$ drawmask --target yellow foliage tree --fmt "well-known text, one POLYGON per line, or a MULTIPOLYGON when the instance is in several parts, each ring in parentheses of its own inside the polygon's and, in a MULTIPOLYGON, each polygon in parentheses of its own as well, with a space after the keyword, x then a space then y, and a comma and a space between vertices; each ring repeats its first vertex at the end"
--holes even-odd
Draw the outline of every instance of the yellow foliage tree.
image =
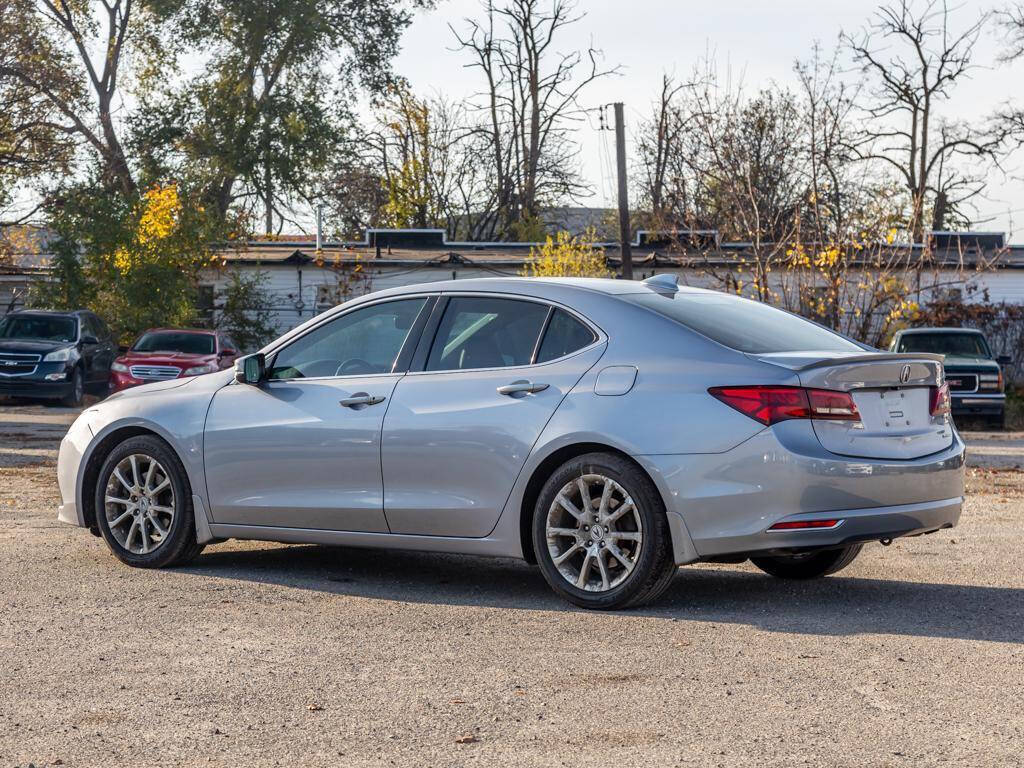
POLYGON ((596 232, 591 227, 582 236, 574 236, 562 230, 553 237, 548 235, 544 244, 531 248, 529 261, 521 272, 524 276, 535 277, 611 277, 615 274, 608 269, 603 249, 595 245, 596 232))

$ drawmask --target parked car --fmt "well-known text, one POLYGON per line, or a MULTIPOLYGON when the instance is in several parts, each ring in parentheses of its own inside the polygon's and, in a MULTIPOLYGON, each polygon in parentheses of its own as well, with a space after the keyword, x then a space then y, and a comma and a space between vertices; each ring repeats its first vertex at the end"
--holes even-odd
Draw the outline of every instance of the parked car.
POLYGON ((223 333, 211 330, 155 328, 146 331, 135 340, 131 347, 115 360, 111 367, 110 378, 110 391, 115 392, 149 382, 206 374, 232 367, 238 354, 237 345, 223 333))
POLYGON ((65 312, 25 310, 9 313, 0 320, 0 395, 56 401, 68 406, 80 405, 86 390, 105 394, 109 370, 117 349, 106 325, 97 315, 85 310, 65 312))
POLYGON ((63 500, 57 517, 101 535, 115 556, 133 567, 161 567, 186 562, 212 541, 236 538, 518 557, 536 563, 553 591, 586 608, 617 608, 652 601, 667 587, 680 563, 745 561, 779 577, 803 579, 833 574, 851 563, 866 542, 934 532, 958 523, 964 491, 964 446, 952 423, 939 355, 880 353, 784 311, 731 295, 677 286, 661 276, 642 282, 580 279, 468 279, 392 289, 352 300, 303 324, 222 373, 150 384, 112 396, 77 419, 60 446, 57 474, 63 500))
POLYGON ((983 332, 974 329, 962 328, 915 328, 896 332, 889 349, 897 353, 918 352, 943 355, 947 383, 950 390, 953 417, 983 418, 989 425, 1002 429, 1005 421, 1005 399, 1002 366, 1012 362, 1008 356, 994 356, 983 332))

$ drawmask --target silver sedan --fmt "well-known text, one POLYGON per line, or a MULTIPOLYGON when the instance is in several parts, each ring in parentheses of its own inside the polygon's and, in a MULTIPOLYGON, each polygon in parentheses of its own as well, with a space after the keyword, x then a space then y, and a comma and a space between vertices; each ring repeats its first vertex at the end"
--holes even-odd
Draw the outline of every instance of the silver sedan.
POLYGON ((534 563, 558 595, 587 608, 620 608, 653 600, 666 589, 680 564, 751 561, 773 576, 802 579, 832 574, 851 563, 864 543, 932 532, 957 524, 963 499, 964 446, 949 416, 949 397, 939 356, 880 353, 798 317, 739 297, 678 286, 661 275, 646 281, 514 279, 464 280, 407 287, 367 295, 314 318, 224 372, 154 383, 114 395, 81 415, 62 442, 57 470, 62 497, 58 518, 101 535, 117 559, 140 568, 186 563, 211 542, 234 538, 518 557, 534 563))

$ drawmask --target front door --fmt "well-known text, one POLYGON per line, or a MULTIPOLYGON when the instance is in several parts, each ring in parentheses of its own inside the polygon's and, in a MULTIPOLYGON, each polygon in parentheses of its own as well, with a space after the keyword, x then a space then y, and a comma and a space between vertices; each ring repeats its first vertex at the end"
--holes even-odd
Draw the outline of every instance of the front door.
POLYGON ((448 302, 423 371, 411 372, 398 382, 385 418, 382 457, 386 517, 392 533, 471 537, 485 537, 494 527, 518 475, 538 437, 564 397, 604 352, 595 332, 568 312, 537 302, 500 297, 453 296, 448 302))
POLYGON ((259 386, 232 384, 217 391, 208 413, 204 441, 205 466, 212 518, 218 523, 349 531, 388 532, 383 512, 380 460, 381 423, 402 373, 403 349, 414 342, 412 330, 428 299, 412 298, 378 303, 354 309, 310 330, 279 351, 268 363, 268 379, 259 386))

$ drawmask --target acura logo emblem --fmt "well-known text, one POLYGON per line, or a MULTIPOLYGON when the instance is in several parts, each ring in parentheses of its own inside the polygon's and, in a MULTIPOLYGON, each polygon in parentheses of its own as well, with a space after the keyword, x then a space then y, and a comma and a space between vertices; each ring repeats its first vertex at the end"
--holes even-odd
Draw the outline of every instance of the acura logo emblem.
POLYGON ((909 365, 904 365, 901 371, 900 378, 900 382, 905 384, 910 380, 911 374, 911 369, 909 365))

